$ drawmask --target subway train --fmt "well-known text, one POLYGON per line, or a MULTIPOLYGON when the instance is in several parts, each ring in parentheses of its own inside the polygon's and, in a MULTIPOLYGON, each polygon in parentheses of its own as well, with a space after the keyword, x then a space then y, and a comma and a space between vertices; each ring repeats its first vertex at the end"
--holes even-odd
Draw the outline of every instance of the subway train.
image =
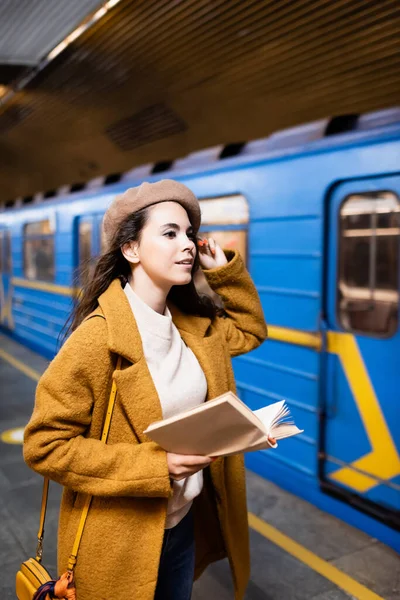
POLYGON ((176 179, 190 186, 201 202, 203 234, 211 234, 223 247, 239 249, 257 287, 269 329, 269 338, 261 347, 233 361, 239 396, 253 410, 284 398, 303 433, 279 443, 278 449, 246 453, 246 467, 400 551, 400 343, 399 320, 400 160, 400 107, 361 115, 339 116, 280 131, 257 141, 213 147, 174 161, 143 165, 126 172, 7 203, 0 213, 0 290, 1 330, 51 359, 57 350, 57 341, 75 297, 102 250, 101 218, 114 195, 145 180, 176 179), (87 265, 80 282, 75 280, 79 265, 87 265))

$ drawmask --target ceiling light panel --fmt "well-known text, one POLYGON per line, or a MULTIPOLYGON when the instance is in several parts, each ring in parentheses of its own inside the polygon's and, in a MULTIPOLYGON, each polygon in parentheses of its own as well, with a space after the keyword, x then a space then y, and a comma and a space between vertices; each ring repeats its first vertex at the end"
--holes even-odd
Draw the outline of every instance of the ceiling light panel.
POLYGON ((52 0, 18 0, 3 0, 0 4, 0 64, 7 64, 36 66, 53 49, 82 23, 87 15, 104 5, 104 1, 94 0, 68 0, 68 2, 56 2, 52 0))

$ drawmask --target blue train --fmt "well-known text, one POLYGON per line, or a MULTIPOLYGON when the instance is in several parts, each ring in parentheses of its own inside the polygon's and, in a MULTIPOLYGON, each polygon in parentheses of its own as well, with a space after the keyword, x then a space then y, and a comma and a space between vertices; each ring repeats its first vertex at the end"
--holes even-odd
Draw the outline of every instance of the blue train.
POLYGON ((187 184, 201 200, 204 232, 211 233, 225 247, 238 247, 257 286, 269 327, 269 341, 248 355, 233 359, 239 394, 253 410, 284 397, 304 433, 281 443, 278 452, 264 451, 246 454, 247 467, 400 551, 400 343, 399 320, 400 160, 400 108, 353 117, 326 119, 276 133, 262 140, 211 148, 170 163, 151 164, 81 186, 20 200, 0 213, 0 303, 2 328, 29 346, 51 358, 56 350, 58 337, 77 291, 74 275, 79 264, 87 264, 89 272, 102 247, 101 216, 115 194, 146 179, 174 178, 187 184))

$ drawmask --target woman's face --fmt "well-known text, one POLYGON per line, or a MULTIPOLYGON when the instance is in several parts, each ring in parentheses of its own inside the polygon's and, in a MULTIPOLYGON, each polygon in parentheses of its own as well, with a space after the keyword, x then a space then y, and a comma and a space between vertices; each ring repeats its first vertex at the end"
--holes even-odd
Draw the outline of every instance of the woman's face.
POLYGON ((141 233, 140 242, 132 242, 123 248, 124 256, 132 263, 134 278, 139 269, 141 278, 148 278, 159 287, 168 291, 174 285, 182 285, 187 284, 191 281, 193 264, 196 253, 195 237, 187 213, 183 207, 176 202, 171 201, 153 205, 149 209, 148 219, 141 233))

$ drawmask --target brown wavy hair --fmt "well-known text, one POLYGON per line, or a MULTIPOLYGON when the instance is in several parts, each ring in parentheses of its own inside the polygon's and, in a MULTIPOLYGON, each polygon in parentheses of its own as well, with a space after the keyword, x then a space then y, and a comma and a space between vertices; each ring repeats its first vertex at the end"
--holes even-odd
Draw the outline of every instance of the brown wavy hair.
MULTIPOLYGON (((141 235, 149 217, 149 207, 146 207, 130 215, 122 222, 111 242, 107 251, 99 257, 93 274, 88 280, 75 302, 74 306, 60 334, 59 340, 60 346, 66 339, 80 324, 86 317, 98 307, 98 299, 107 289, 114 279, 119 278, 123 287, 127 283, 131 271, 130 264, 124 257, 121 250, 124 244, 133 241, 140 243, 141 235)), ((172 286, 167 298, 183 312, 187 314, 202 316, 213 318, 220 312, 211 298, 204 294, 200 295, 197 291, 193 280, 193 276, 199 267, 197 238, 193 237, 196 245, 196 254, 192 271, 192 280, 188 284, 172 286)), ((82 271, 79 271, 76 278, 78 286, 82 271)))

